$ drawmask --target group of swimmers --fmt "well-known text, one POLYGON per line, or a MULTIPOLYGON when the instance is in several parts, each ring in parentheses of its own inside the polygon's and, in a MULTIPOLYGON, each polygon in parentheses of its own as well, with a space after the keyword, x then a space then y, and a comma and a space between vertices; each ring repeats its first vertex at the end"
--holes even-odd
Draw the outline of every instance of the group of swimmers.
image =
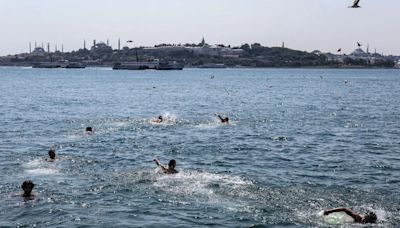
MULTIPOLYGON (((344 212, 353 219, 355 223, 365 224, 370 223, 377 223, 377 218, 376 214, 372 212, 368 212, 366 215, 362 215, 354 211, 349 208, 341 207, 343 208, 337 208, 323 211, 323 215, 328 215, 332 213, 340 212, 344 212)), ((154 159, 154 161, 164 174, 175 174, 180 173, 176 169, 176 160, 170 160, 167 166, 162 165, 158 159, 154 159)), ((30 200, 34 199, 34 194, 31 193, 35 185, 32 181, 26 179, 21 186, 24 192, 23 191, 22 197, 26 200, 30 200)), ((51 162, 55 161, 56 155, 54 148, 48 151, 49 158, 45 160, 51 162)), ((229 117, 222 117, 221 115, 215 114, 220 119, 221 123, 228 124, 229 122, 229 117)), ((93 134, 93 128, 88 126, 85 130, 85 134, 93 134)), ((161 115, 154 121, 158 123, 163 123, 164 119, 161 115)))
MULTIPOLYGON (((227 124, 229 123, 229 119, 228 117, 224 117, 219 114, 214 114, 220 119, 221 123, 227 124)), ((152 122, 159 123, 163 123, 165 120, 165 118, 161 115, 152 122)))

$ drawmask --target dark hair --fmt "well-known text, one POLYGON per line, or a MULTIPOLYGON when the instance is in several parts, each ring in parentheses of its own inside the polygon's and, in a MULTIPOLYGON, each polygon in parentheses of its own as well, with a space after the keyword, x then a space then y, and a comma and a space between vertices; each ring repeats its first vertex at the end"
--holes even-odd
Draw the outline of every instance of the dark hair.
POLYGON ((28 186, 31 186, 32 190, 34 186, 35 186, 32 181, 28 180, 26 180, 26 182, 25 180, 21 186, 21 187, 24 191, 28 186))
POLYGON ((368 212, 364 217, 363 222, 366 223, 376 223, 377 219, 377 217, 375 213, 373 212, 368 212))
POLYGON ((93 128, 92 130, 92 127, 86 127, 86 131, 88 131, 92 132, 93 128))
POLYGON ((174 166, 176 166, 176 161, 174 160, 170 160, 168 164, 169 167, 174 166))
POLYGON ((158 119, 162 120, 164 118, 161 116, 159 116, 158 119))
POLYGON ((54 149, 50 149, 48 152, 49 157, 52 158, 53 157, 54 159, 55 156, 55 150, 54 149), (53 154, 54 156, 52 156, 53 154))

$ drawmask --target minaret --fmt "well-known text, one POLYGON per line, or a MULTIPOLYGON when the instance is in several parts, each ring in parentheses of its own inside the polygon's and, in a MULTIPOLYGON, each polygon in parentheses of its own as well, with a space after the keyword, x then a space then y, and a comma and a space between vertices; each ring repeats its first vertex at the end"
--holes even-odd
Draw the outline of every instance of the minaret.
POLYGON ((118 40, 118 50, 120 50, 120 45, 121 45, 120 41, 120 37, 118 40))
POLYGON ((109 39, 107 39, 107 46, 109 46, 109 39))
POLYGON ((37 42, 35 40, 35 50, 37 47, 37 42))
POLYGON ((64 47, 62 43, 61 51, 63 54, 64 51, 64 47))
POLYGON ((43 50, 44 48, 44 43, 42 41, 42 45, 41 46, 43 50))
POLYGON ((204 46, 206 42, 205 41, 204 37, 203 36, 201 43, 202 46, 204 46))
POLYGON ((96 46, 96 40, 94 38, 93 43, 93 47, 95 50, 96 46))
POLYGON ((84 42, 83 49, 86 50, 86 40, 84 40, 84 42))
POLYGON ((50 43, 48 41, 47 46, 47 52, 50 53, 50 43))
POLYGON ((285 48, 285 42, 283 40, 282 44, 282 48, 285 48))
POLYGON ((32 51, 32 46, 30 41, 29 43, 29 52, 31 55, 32 51))
POLYGON ((368 55, 369 53, 369 42, 367 45, 367 50, 366 51, 368 55))
POLYGON ((57 49, 57 45, 55 45, 55 52, 59 51, 57 49))

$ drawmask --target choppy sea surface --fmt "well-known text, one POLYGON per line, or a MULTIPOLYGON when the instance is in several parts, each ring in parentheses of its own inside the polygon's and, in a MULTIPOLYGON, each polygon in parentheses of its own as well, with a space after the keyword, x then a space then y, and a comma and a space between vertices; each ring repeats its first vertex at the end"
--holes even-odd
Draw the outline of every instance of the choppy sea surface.
POLYGON ((330 226, 317 214, 322 210, 337 207, 349 207, 361 213, 372 210, 378 215, 378 227, 394 227, 400 225, 400 70, 264 69, 185 69, 181 71, 115 71, 103 68, 91 68, 80 70, 13 68, 1 67, 0 72, 0 227, 43 227, 69 227, 92 226, 115 227, 253 227, 330 226), (162 175, 152 161, 158 157, 165 165, 171 158, 177 161, 178 175, 162 175), (22 182, 28 178, 35 183, 35 200, 25 201, 19 196, 22 182), (49 148, 56 148, 57 159, 52 163, 45 161, 49 148), (229 117, 232 122, 227 125, 220 124, 214 113, 229 117), (167 120, 159 125, 152 121, 161 114, 167 120), (83 132, 87 126, 93 126, 94 134, 88 135, 83 132))

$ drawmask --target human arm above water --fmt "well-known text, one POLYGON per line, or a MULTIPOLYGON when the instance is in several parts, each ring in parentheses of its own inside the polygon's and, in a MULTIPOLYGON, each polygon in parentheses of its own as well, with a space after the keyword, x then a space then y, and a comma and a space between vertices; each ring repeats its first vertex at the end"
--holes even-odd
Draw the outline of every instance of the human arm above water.
POLYGON ((164 173, 168 171, 168 169, 163 166, 158 159, 154 159, 154 161, 158 167, 162 168, 161 169, 164 173))
POLYGON ((344 212, 348 215, 352 217, 355 221, 359 223, 362 222, 363 218, 363 217, 359 215, 359 214, 348 208, 340 207, 342 208, 337 208, 329 210, 325 210, 324 213, 324 215, 328 215, 332 213, 339 212, 344 212))

